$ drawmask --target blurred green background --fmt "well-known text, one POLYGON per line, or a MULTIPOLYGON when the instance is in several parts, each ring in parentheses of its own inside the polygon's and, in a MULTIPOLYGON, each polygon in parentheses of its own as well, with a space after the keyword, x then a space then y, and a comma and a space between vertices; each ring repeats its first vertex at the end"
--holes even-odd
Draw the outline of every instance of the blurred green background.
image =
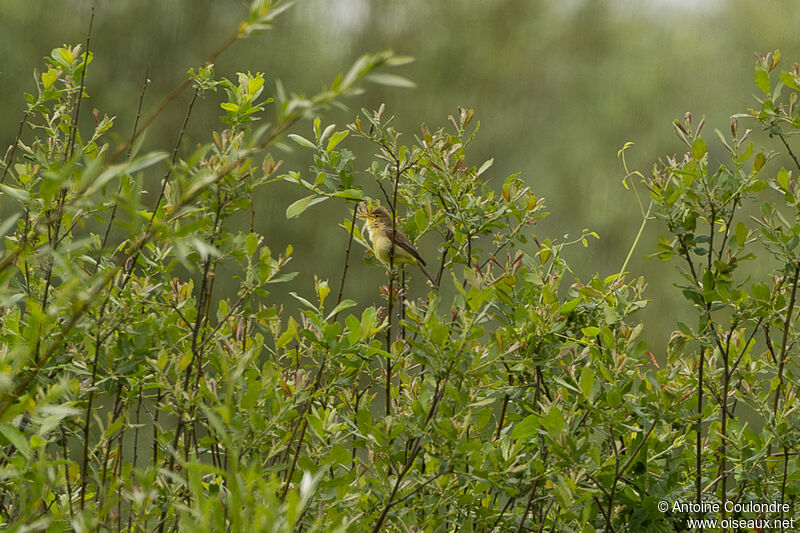
MULTIPOLYGON (((492 175, 498 186, 507 175, 521 171, 537 195, 546 197, 551 216, 534 228, 538 236, 578 235, 583 227, 596 231, 601 239, 568 253, 577 277, 614 274, 621 266, 642 220, 634 196, 620 185, 624 172, 616 153, 628 140, 636 143, 628 154, 629 166, 647 174, 659 156, 684 151, 669 123, 687 112, 708 117, 705 133, 714 154, 713 128, 728 132, 730 115, 754 106, 753 55, 781 48, 784 68, 800 58, 800 4, 791 0, 764 2, 753 0, 452 0, 444 3, 427 0, 300 0, 264 35, 237 42, 217 60, 217 74, 231 77, 238 71, 263 71, 271 84, 279 78, 290 91, 313 94, 362 54, 390 48, 417 61, 394 71, 417 82, 416 90, 369 86, 365 94, 347 101, 349 110, 332 109, 322 120, 343 127, 364 107, 370 109, 384 103, 409 141, 422 122, 439 127, 460 106, 474 108, 482 125, 470 165, 494 156, 492 175)), ((129 136, 146 67, 150 72, 144 112, 150 110, 233 31, 246 13, 246 3, 223 0, 120 0, 27 2, 0 0, 0 147, 12 142, 24 109, 23 92, 35 92, 32 72, 55 45, 84 43, 92 5, 96 9, 91 46, 96 56, 88 75, 89 107, 117 117, 114 131, 121 139, 129 136)), ((305 193, 290 184, 280 183, 264 190, 257 202, 257 227, 274 251, 293 243, 302 287, 310 294, 315 271, 337 288, 347 233, 335 224, 348 217, 347 206, 330 202, 312 208, 300 218, 287 222, 284 208, 305 193), (323 234, 312 233, 312 223, 325 220, 323 234)), ((649 279, 651 304, 643 317, 649 342, 659 351, 686 307, 679 292, 669 288, 677 279, 673 265, 646 258, 662 228, 652 221, 628 269, 649 279)), ((177 136, 189 96, 187 91, 149 129, 143 149, 169 149, 177 136)), ((221 129, 219 99, 212 94, 194 111, 183 153, 208 140, 211 129, 221 129)), ((358 250, 348 294, 365 304, 380 300, 376 287, 385 278, 382 269, 362 265, 358 250)), ((274 152, 287 169, 305 170, 310 163, 310 152, 274 152)), ((303 121, 293 131, 310 137, 311 124, 303 121)), ((424 254, 433 255, 436 243, 424 241, 424 254)), ((275 297, 284 300, 286 295, 276 288, 275 297)), ((216 296, 226 296, 223 283, 216 296)), ((359 169, 370 163, 361 158, 359 169)), ((421 279, 413 284, 423 291, 421 279)))

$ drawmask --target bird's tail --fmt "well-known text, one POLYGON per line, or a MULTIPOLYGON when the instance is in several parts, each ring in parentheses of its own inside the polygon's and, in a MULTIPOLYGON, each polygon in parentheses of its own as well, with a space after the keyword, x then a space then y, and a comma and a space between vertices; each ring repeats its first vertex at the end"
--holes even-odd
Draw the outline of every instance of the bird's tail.
POLYGON ((417 264, 421 270, 432 284, 433 284, 434 288, 438 288, 438 284, 434 278, 429 272, 426 268, 421 262, 417 261, 417 264))

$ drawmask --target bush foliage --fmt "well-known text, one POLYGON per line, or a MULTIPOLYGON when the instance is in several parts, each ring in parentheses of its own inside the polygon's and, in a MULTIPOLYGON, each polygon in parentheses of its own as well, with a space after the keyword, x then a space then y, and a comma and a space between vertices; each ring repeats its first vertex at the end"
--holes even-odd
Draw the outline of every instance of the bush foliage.
MULTIPOLYGON (((290 95, 280 84, 269 98, 263 74, 241 73, 233 80, 217 77, 210 62, 192 71, 183 89, 193 88, 185 121, 202 94, 221 96, 222 127, 191 152, 180 128, 173 148, 140 154, 137 139, 154 114, 125 142, 110 141, 114 119, 95 111, 93 130, 77 127, 89 87, 92 53, 77 45, 54 49, 36 78, 16 143, 6 152, 1 171, 0 339, 0 523, 9 530, 244 531, 680 531, 693 515, 658 503, 736 500, 794 504, 798 494, 796 312, 800 199, 791 170, 770 167, 774 153, 754 146, 740 122, 762 127, 790 155, 789 136, 800 127, 798 67, 777 73, 778 53, 758 58, 755 81, 762 94, 758 108, 732 118, 730 135, 714 131, 725 163, 715 164, 698 123, 688 115, 673 126, 688 152, 659 160, 649 176, 629 171, 624 182, 637 193, 645 223, 659 218, 665 229, 654 256, 679 263, 679 293, 696 312, 696 324, 678 323, 665 358, 647 351, 635 313, 647 304, 646 282, 625 271, 576 281, 563 255, 566 247, 589 244, 594 232, 554 240, 534 232, 546 209, 519 175, 493 180, 492 161, 474 161, 469 152, 479 128, 472 111, 460 108, 444 125, 401 137, 386 110, 363 111, 345 129, 323 123, 324 108, 358 92, 364 80, 405 87, 411 83, 385 69, 408 61, 390 53, 365 56, 316 96, 290 95), (280 180, 294 184, 303 195, 285 210, 299 224, 328 224, 313 217, 316 203, 337 203, 347 244, 340 257, 342 278, 303 286, 293 281, 292 249, 271 251, 269 236, 255 232, 253 193, 280 180), (358 226, 358 205, 378 201, 389 207, 398 228, 414 242, 436 243, 436 257, 429 258, 441 289, 408 283, 411 272, 391 271, 371 304, 346 298, 361 269, 378 267, 358 226), (282 169, 274 148, 283 141, 309 153, 310 169, 282 169), (290 284, 300 310, 291 314, 271 299, 272 284, 290 284), (217 274, 235 272, 239 289, 230 295, 213 291, 217 274), (354 145, 370 149, 370 161, 356 160, 354 145), (143 188, 155 171, 160 180, 149 194, 143 188), (259 125, 268 107, 274 110, 272 122, 259 125)), ((285 6, 255 1, 232 40, 265 30, 285 6)))

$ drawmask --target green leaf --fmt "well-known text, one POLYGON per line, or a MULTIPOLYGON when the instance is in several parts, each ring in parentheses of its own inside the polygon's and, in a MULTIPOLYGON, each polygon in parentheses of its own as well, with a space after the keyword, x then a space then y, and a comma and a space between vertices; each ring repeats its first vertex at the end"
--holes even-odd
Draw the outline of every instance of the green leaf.
POLYGON ((237 104, 229 102, 224 102, 220 104, 220 107, 224 110, 231 112, 236 113, 238 112, 240 108, 237 104))
POLYGON ((58 71, 50 67, 47 72, 41 74, 41 76, 44 89, 50 88, 55 82, 58 78, 58 71))
POLYGON ((789 176, 789 172, 785 168, 781 168, 776 175, 776 179, 782 191, 786 191, 788 188, 789 176))
POLYGON ((0 238, 6 235, 12 227, 14 227, 17 221, 21 215, 20 213, 15 213, 5 218, 7 219, 0 222, 0 238))
POLYGON ((760 179, 756 179, 756 180, 749 184, 744 190, 744 192, 749 193, 753 193, 758 192, 766 188, 767 185, 765 181, 760 179))
POLYGON ((579 380, 579 384, 581 391, 586 399, 589 400, 590 398, 590 394, 594 385, 595 375, 592 369, 587 365, 582 368, 579 380))
POLYGON ((276 349, 280 349, 296 338, 297 332, 297 322, 291 316, 287 325, 287 329, 282 333, 281 333, 276 341, 276 349))
POLYGON ((103 439, 107 439, 116 433, 123 425, 126 421, 124 417, 120 416, 115 419, 104 431, 102 437, 103 439))
POLYGON ((767 285, 760 283, 754 283, 751 289, 753 296, 756 300, 765 301, 769 301, 771 297, 771 293, 767 285))
POLYGON ((27 458, 30 456, 31 450, 28 440, 16 427, 8 423, 2 423, 0 426, 0 432, 16 449, 19 452, 27 458))
POLYGON ((581 330, 584 336, 588 337, 593 338, 600 334, 600 328, 593 326, 588 326, 590 327, 585 327, 581 330))
POLYGON ((298 144, 298 145, 312 149, 318 148, 312 142, 305 138, 299 135, 295 134, 289 134, 288 137, 298 144))
POLYGON ((561 410, 555 405, 552 404, 546 416, 542 418, 541 423, 552 437, 558 437, 563 430, 565 422, 561 410))
POLYGON ((577 297, 561 305, 558 310, 558 313, 564 315, 569 315, 573 311, 574 311, 577 306, 580 302, 580 297, 577 297))
POLYGON ((604 326, 601 330, 600 335, 601 333, 601 339, 604 345, 609 348, 613 348, 616 345, 615 338, 611 330, 608 326, 604 326))
POLYGON ((713 289, 715 285, 715 280, 713 272, 709 270, 705 270, 702 282, 704 291, 708 291, 713 289))
POLYGON ((536 434, 537 431, 540 425, 540 417, 537 415, 530 415, 515 425, 511 433, 511 439, 518 440, 526 439, 536 434))
POLYGON ((268 283, 282 283, 290 281, 294 279, 298 274, 298 272, 290 272, 270 279, 268 283))
POLYGON ((345 138, 346 138, 349 132, 347 130, 343 130, 335 133, 332 135, 326 147, 326 152, 330 152, 345 138))
POLYGON ((618 389, 610 389, 605 394, 608 405, 612 408, 618 407, 621 403, 621 395, 618 389))
POLYGON ((342 311, 342 310, 356 306, 358 304, 353 300, 349 299, 345 299, 340 302, 329 314, 325 319, 327 321, 331 319, 335 315, 342 311))
POLYGON ((362 313, 361 321, 361 325, 362 339, 363 339, 372 334, 375 327, 377 323, 377 311, 374 307, 370 306, 365 309, 362 313))
POLYGON ((287 219, 295 218, 311 206, 323 202, 329 198, 326 196, 310 195, 308 196, 296 201, 289 206, 286 210, 286 215, 287 219))
POLYGON ((11 187, 4 184, 0 184, 0 190, 1 190, 13 198, 17 199, 20 202, 25 203, 29 201, 30 197, 28 192, 22 189, 11 187))
POLYGON ((178 370, 182 372, 186 370, 193 359, 193 355, 192 352, 187 350, 179 360, 178 363, 178 370))
POLYGON ((785 71, 782 71, 780 77, 782 83, 787 86, 795 90, 800 90, 794 79, 793 75, 789 72, 785 71))
POLYGON ((449 340, 450 330, 448 327, 440 323, 435 323, 430 329, 430 338, 433 343, 439 346, 444 346, 447 342, 449 340))
POLYGON ((755 157, 753 164, 753 169, 757 172, 762 169, 766 162, 766 157, 763 152, 759 152, 755 157))
POLYGON ((361 337, 361 325, 359 320, 354 315, 350 314, 345 318, 345 323, 349 331, 347 335, 349 341, 351 345, 355 345, 359 341, 361 337))
POLYGON ((365 198, 363 191, 359 189, 348 189, 340 191, 331 194, 332 197, 338 197, 347 199, 351 200, 360 201, 365 198))
POLYGON ((386 66, 399 66, 411 63, 415 61, 415 58, 411 56, 391 56, 386 61, 386 66))
POLYGON ((254 255, 257 249, 259 241, 258 235, 254 233, 249 233, 246 238, 245 243, 245 248, 247 252, 250 256, 254 255))
POLYGON ((483 163, 481 167, 478 170, 476 174, 478 176, 482 175, 485 171, 489 169, 493 164, 494 159, 492 158, 483 163))
POLYGON ((289 292, 289 294, 307 307, 311 309, 316 312, 319 312, 318 308, 305 298, 301 297, 297 293, 292 291, 293 292, 289 292))
POLYGON ((754 147, 754 143, 749 143, 749 144, 743 153, 737 158, 737 162, 741 163, 745 161, 751 157, 753 152, 754 147))
POLYGON ((365 79, 381 85, 383 85, 404 88, 415 88, 416 84, 406 78, 397 75, 385 73, 375 73, 367 75, 365 79))
POLYGON ((707 146, 705 142, 702 138, 698 137, 693 141, 692 145, 692 149, 693 155, 696 160, 700 160, 706 155, 707 151, 707 146))
POLYGON ((124 165, 124 173, 133 174, 143 169, 153 165, 167 158, 168 157, 168 153, 164 151, 153 151, 135 159, 129 163, 124 165))
POLYGON ((748 232, 747 228, 742 222, 738 222, 735 228, 735 235, 737 244, 739 247, 743 246, 746 240, 748 232))
POLYGON ((754 75, 754 80, 756 84, 765 94, 769 94, 771 89, 769 75, 765 70, 757 69, 754 75))

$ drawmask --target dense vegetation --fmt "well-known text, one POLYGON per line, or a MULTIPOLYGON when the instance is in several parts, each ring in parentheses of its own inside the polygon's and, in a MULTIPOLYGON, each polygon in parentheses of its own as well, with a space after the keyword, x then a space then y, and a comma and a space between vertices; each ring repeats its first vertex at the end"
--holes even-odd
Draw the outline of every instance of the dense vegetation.
MULTIPOLYGON (((398 88, 412 84, 393 70, 410 60, 388 52, 365 56, 311 97, 294 94, 279 85, 269 97, 263 73, 243 72, 228 80, 209 62, 197 67, 151 116, 138 109, 133 134, 114 133, 114 119, 94 109, 94 127, 84 130, 93 61, 104 61, 102 49, 95 54, 86 45, 56 47, 36 75, 37 86, 0 170, 0 235, 0 523, 9 530, 274 531, 679 531, 700 514, 673 510, 672 502, 796 502, 800 486, 797 446, 797 288, 800 276, 797 176, 772 161, 777 150, 795 160, 790 135, 800 127, 798 66, 781 70, 778 52, 758 58, 755 69, 756 109, 732 117, 729 131, 710 137, 725 155, 721 164, 712 158, 701 119, 687 115, 673 125, 686 154, 660 158, 649 174, 627 170, 627 146, 619 151, 644 227, 659 225, 664 236, 655 244, 638 239, 618 270, 576 280, 564 252, 591 246, 593 231, 558 239, 538 231, 546 206, 520 175, 497 176, 491 160, 472 155, 480 124, 469 108, 402 133, 384 105, 357 113, 341 128, 324 119, 330 106, 359 95, 367 80, 398 88), (320 235, 323 226, 339 225, 345 247, 317 260, 339 265, 341 276, 304 283, 296 271, 316 272, 314 262, 292 263, 293 249, 270 246, 273 235, 256 230, 261 192, 288 182, 298 194, 283 210, 287 219, 320 235), (389 208, 400 230, 421 247, 441 288, 424 285, 415 270, 389 272, 367 302, 352 297, 365 270, 384 271, 360 230, 358 205, 378 201, 389 208), (677 265, 681 280, 675 291, 693 317, 673 332, 665 362, 646 349, 639 311, 657 297, 628 265, 644 248, 677 265), (141 135, 159 111, 184 91, 191 93, 173 144, 159 151, 141 151, 141 135), (184 139, 195 109, 204 105, 218 107, 222 122, 201 139, 184 139), (287 168, 280 156, 283 142, 306 156, 309 168, 287 168), (287 310, 269 293, 287 284, 299 311, 287 310), (763 148, 750 141, 750 129, 764 129, 774 144, 763 148), (214 285, 222 275, 236 280, 236 290, 224 295, 214 285), (323 202, 339 213, 335 221, 318 216, 323 202)), ((270 27, 288 5, 255 0, 243 24, 211 57, 212 61, 232 43, 270 27)))

